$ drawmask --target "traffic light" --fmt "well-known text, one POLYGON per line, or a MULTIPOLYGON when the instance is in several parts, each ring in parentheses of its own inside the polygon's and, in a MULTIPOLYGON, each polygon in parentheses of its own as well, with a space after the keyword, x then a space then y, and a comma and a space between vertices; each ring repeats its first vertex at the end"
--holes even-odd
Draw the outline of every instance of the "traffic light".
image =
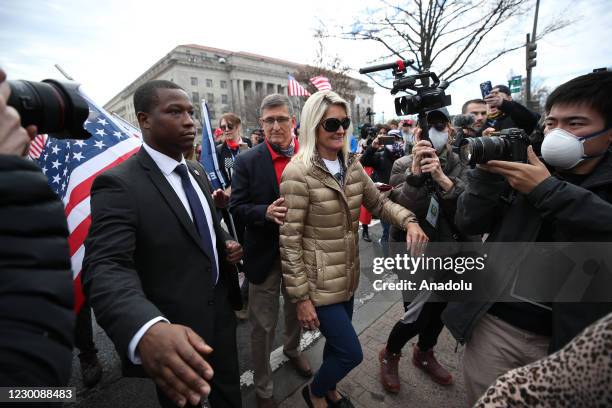
POLYGON ((526 45, 526 66, 528 70, 536 66, 536 58, 537 54, 536 50, 538 45, 534 42, 528 42, 526 45))

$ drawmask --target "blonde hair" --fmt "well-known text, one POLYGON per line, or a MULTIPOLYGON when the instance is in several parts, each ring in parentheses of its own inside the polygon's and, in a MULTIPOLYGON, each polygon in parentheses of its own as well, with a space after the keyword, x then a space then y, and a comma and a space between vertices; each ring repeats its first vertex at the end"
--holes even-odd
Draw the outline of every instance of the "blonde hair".
MULTIPOLYGON (((318 91, 310 96, 305 103, 301 113, 301 122, 299 132, 299 150, 292 160, 300 160, 309 167, 316 152, 317 130, 320 123, 328 109, 332 105, 338 105, 344 108, 349 119, 351 115, 349 104, 335 92, 331 91, 318 91)), ((349 134, 352 134, 352 124, 345 132, 345 137, 344 144, 342 148, 342 155, 345 163, 347 163, 350 146, 349 134)))

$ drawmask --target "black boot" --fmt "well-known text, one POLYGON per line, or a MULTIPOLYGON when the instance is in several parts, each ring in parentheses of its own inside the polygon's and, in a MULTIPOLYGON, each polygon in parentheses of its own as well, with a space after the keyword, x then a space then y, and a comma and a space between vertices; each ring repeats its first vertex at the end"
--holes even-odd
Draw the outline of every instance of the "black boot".
POLYGON ((372 242, 371 238, 369 236, 368 226, 364 225, 363 227, 362 225, 362 239, 367 242, 372 242))

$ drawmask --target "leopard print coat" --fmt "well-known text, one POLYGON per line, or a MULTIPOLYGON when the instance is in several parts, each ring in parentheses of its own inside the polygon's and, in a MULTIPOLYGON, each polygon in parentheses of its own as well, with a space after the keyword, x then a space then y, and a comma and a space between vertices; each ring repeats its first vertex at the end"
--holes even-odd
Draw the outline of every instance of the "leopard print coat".
POLYGON ((612 407, 612 312, 586 329, 561 350, 547 357, 520 368, 514 369, 499 377, 496 382, 483 394, 474 408, 511 407, 612 407))

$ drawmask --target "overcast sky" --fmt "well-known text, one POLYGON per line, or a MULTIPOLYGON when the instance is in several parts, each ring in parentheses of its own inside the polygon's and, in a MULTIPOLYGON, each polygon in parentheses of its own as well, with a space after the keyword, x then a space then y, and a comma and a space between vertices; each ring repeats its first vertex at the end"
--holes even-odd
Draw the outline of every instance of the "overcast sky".
MULTIPOLYGON (((1 0, 0 19, 0 64, 12 79, 38 80, 62 77, 53 66, 56 62, 84 86, 87 93, 100 104, 105 103, 177 45, 193 43, 235 51, 244 51, 301 63, 311 63, 315 56, 314 30, 323 19, 331 29, 351 23, 366 8, 380 3, 341 0, 279 1, 198 1, 176 0, 165 2, 122 0, 99 1, 81 0, 1 0)), ((561 11, 563 16, 575 19, 575 24, 538 42, 538 63, 533 75, 550 88, 596 67, 612 66, 612 4, 607 0, 541 0, 539 28, 561 11)), ((474 75, 453 83, 448 91, 454 100, 449 112, 457 114, 464 100, 481 96, 478 84, 488 79, 495 83, 505 83, 511 71, 524 75, 524 50, 518 50, 474 75)), ((327 44, 327 53, 340 55, 345 63, 355 68, 354 77, 366 79, 355 71, 384 53, 376 44, 331 39, 327 44)), ((524 41, 525 33, 531 31, 533 14, 516 25, 509 34, 491 39, 485 46, 492 47, 501 41, 524 41)), ((379 116, 384 112, 385 121, 394 115, 393 99, 386 90, 373 85, 377 92, 374 107, 379 116)))

